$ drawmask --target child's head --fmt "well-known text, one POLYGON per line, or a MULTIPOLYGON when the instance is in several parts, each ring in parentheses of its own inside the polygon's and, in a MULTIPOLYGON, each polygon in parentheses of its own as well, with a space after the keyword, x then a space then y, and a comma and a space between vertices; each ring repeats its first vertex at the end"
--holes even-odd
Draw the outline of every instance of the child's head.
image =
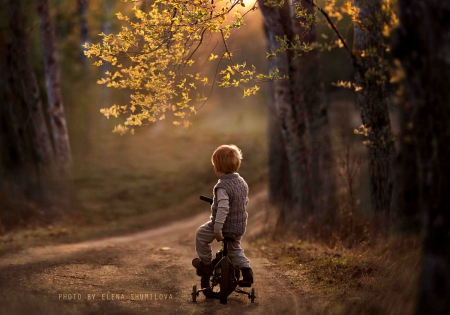
POLYGON ((215 167, 215 169, 221 173, 227 173, 225 174, 236 172, 239 168, 241 164, 242 156, 242 152, 237 146, 233 145, 220 145, 214 152, 211 159, 212 163, 215 167))

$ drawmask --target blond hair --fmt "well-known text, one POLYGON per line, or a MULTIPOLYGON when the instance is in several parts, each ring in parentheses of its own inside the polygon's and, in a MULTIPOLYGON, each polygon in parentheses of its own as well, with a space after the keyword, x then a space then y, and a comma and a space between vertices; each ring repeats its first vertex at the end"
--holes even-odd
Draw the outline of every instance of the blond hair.
POLYGON ((242 153, 240 149, 235 145, 231 144, 232 145, 222 145, 217 148, 212 155, 211 159, 212 163, 220 173, 232 173, 236 172, 239 168, 241 164, 242 157, 242 153))

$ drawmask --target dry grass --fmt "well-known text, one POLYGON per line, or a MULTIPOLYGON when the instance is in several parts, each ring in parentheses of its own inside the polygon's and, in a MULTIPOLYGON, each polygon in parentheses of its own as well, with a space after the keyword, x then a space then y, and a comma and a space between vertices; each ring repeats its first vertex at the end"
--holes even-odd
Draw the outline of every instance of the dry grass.
POLYGON ((270 223, 261 235, 252 238, 252 244, 257 249, 273 263, 270 268, 285 275, 292 285, 305 302, 309 314, 413 314, 420 263, 420 244, 417 237, 398 236, 387 238, 379 237, 363 243, 349 242, 348 238, 342 241, 319 240, 310 237, 301 239, 291 234, 276 232, 270 228, 270 223), (347 244, 353 244, 350 249, 347 244))

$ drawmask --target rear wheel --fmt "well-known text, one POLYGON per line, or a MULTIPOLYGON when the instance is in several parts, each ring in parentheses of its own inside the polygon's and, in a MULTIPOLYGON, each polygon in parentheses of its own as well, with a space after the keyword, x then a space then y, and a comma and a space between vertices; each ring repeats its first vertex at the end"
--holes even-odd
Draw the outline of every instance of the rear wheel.
POLYGON ((210 282, 211 281, 211 277, 209 276, 202 276, 201 279, 201 288, 204 290, 202 291, 206 298, 219 298, 219 293, 212 290, 210 282))

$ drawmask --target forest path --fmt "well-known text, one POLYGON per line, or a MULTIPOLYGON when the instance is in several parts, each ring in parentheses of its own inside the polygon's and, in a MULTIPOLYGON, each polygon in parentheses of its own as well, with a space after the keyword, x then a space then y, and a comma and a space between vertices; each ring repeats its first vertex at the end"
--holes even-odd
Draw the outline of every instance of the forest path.
MULTIPOLYGON (((200 287, 199 279, 190 263, 196 255, 194 246, 195 230, 208 219, 209 213, 205 212, 188 219, 172 223, 162 227, 130 235, 77 243, 33 248, 0 257, 0 314, 211 314, 301 314, 307 312, 300 304, 300 299, 290 288, 289 283, 284 276, 269 269, 270 262, 266 259, 245 240, 250 236, 254 235, 263 227, 265 214, 261 206, 267 198, 267 192, 263 191, 252 197, 247 210, 249 214, 249 225, 243 240, 243 247, 254 271, 256 296, 255 303, 251 303, 246 295, 234 293, 228 297, 228 305, 221 305, 218 300, 206 299, 201 293, 196 303, 191 302, 191 291, 194 284, 200 287)), ((213 242, 213 254, 219 247, 219 242, 213 242)))

